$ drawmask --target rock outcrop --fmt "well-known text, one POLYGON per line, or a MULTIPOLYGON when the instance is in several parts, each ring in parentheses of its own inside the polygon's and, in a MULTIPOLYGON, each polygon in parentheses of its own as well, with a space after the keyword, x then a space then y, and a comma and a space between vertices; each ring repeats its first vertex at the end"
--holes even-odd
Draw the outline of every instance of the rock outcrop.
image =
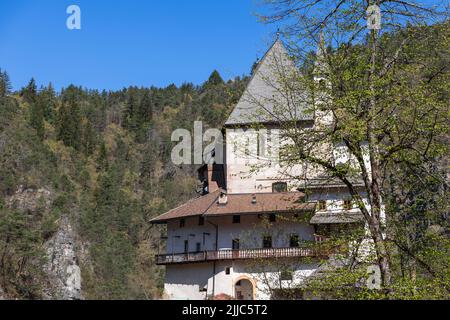
POLYGON ((76 245, 75 234, 70 223, 68 218, 65 217, 61 219, 60 228, 56 233, 46 244, 47 252, 49 260, 46 267, 46 271, 50 278, 53 286, 56 292, 53 294, 54 298, 65 300, 77 300, 82 299, 81 288, 81 271, 78 262, 76 251, 76 245))
POLYGON ((19 186, 19 187, 15 193, 6 200, 6 206, 12 208, 33 213, 40 209, 48 209, 51 203, 52 198, 51 193, 48 189, 42 188, 24 188, 23 186, 19 186))
MULTIPOLYGON (((43 285, 43 296, 47 299, 72 300, 82 299, 81 288, 81 271, 78 263, 77 254, 77 234, 73 229, 68 216, 63 214, 59 221, 59 226, 56 232, 45 244, 48 260, 44 268, 48 278, 48 283, 43 285)), ((25 188, 21 185, 16 192, 6 200, 6 205, 10 208, 12 208, 32 214, 36 214, 40 211, 49 211, 52 200, 52 192, 45 188, 25 188)), ((5 298, 3 292, 0 287, 0 298, 5 298)))

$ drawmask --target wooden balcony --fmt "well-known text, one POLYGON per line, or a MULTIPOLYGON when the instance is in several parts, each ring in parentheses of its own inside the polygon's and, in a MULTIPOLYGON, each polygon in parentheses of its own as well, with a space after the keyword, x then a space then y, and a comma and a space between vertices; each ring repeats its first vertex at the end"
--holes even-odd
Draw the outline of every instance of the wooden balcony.
POLYGON ((310 257, 326 257, 330 254, 329 250, 323 248, 301 247, 292 247, 288 248, 265 248, 257 249, 235 250, 229 250, 207 251, 195 252, 176 254, 172 254, 156 255, 156 264, 159 265, 207 262, 211 261, 232 260, 255 259, 278 258, 310 257))

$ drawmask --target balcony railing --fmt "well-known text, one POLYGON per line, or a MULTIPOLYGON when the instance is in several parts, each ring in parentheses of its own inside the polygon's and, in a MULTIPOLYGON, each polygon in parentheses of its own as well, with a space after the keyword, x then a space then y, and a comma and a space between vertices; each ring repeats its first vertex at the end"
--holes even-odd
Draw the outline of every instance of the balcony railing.
POLYGON ((203 262, 225 260, 255 259, 270 258, 281 258, 304 257, 326 257, 331 253, 326 248, 299 247, 292 247, 288 248, 266 248, 256 249, 234 250, 205 251, 188 253, 156 255, 156 264, 160 265, 197 262, 203 262))

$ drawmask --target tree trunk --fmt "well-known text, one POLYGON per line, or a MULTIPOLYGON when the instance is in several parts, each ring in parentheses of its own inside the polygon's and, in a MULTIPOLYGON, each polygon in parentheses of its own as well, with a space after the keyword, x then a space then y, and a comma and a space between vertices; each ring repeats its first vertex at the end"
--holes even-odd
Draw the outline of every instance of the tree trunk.
POLYGON ((387 247, 386 248, 386 243, 383 238, 383 235, 381 231, 379 219, 373 217, 369 223, 369 229, 371 233, 372 238, 374 242, 377 258, 378 264, 380 268, 381 274, 381 284, 383 288, 389 292, 391 284, 391 273, 390 260, 387 247))

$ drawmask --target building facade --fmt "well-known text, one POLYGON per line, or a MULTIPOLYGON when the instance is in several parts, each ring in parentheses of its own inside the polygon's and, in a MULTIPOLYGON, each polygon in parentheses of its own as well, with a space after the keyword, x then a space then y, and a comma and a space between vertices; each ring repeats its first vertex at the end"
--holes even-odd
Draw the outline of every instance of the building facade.
MULTIPOLYGON (((337 181, 325 177, 320 169, 303 164, 284 165, 279 155, 280 146, 290 142, 283 140, 283 121, 294 119, 305 130, 329 123, 330 117, 305 106, 303 96, 293 97, 296 101, 294 109, 286 110, 283 95, 275 88, 284 86, 282 82, 285 77, 298 76, 298 71, 281 43, 278 39, 258 64, 241 99, 235 107, 224 126, 225 144, 219 151, 223 153, 223 163, 210 162, 199 169, 199 176, 204 184, 204 194, 152 220, 153 224, 167 224, 166 253, 156 256, 156 263, 166 267, 164 294, 169 299, 205 299, 223 296, 236 299, 273 299, 278 289, 299 287, 304 280, 314 274, 331 253, 318 245, 324 241, 332 229, 360 227, 363 220, 361 212, 352 203, 345 187, 337 181), (275 70, 282 70, 283 77, 277 76, 275 70)), ((345 151, 336 153, 343 146, 335 145, 322 151, 334 154, 335 161, 346 162, 345 151)))

